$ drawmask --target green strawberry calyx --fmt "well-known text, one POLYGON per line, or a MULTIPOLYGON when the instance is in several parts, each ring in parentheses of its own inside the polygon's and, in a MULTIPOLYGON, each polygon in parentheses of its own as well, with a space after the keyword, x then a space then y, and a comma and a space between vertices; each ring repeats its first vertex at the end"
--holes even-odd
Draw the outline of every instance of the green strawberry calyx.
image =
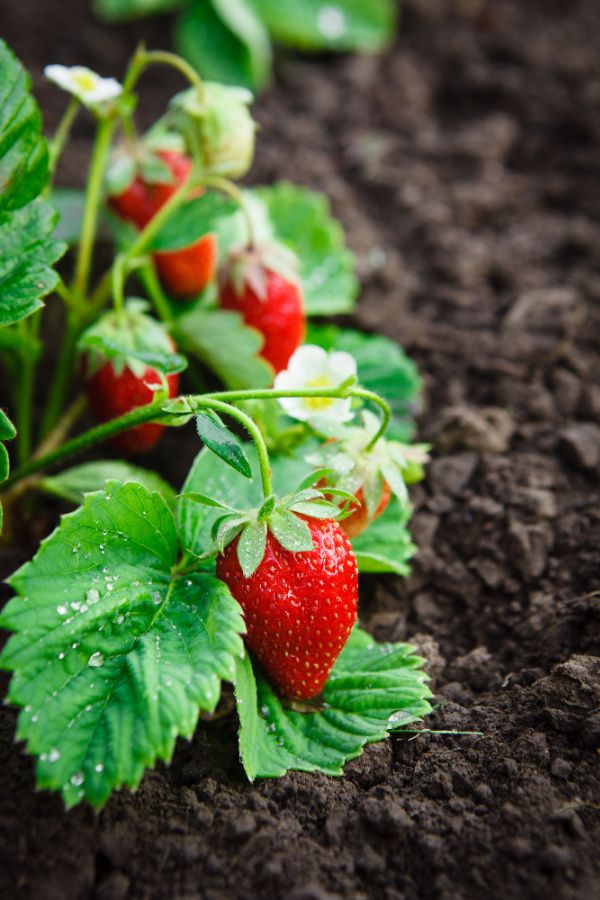
POLYGON ((272 495, 264 500, 260 507, 248 510, 237 510, 200 493, 184 493, 181 497, 221 510, 222 514, 215 521, 212 530, 213 543, 209 550, 197 558, 206 559, 213 558, 224 551, 225 547, 239 537, 237 555, 244 577, 249 578, 258 568, 264 557, 269 530, 283 548, 294 553, 309 552, 315 548, 309 527, 302 517, 312 518, 320 520, 331 519, 340 520, 348 515, 351 504, 356 502, 356 498, 345 490, 327 487, 327 496, 314 486, 330 474, 329 469, 320 469, 313 472, 302 481, 293 492, 282 498, 272 495), (327 498, 332 494, 341 505, 327 498))
POLYGON ((149 367, 166 376, 183 370, 187 364, 186 359, 175 351, 173 343, 164 325, 146 314, 147 302, 138 298, 129 298, 122 309, 109 311, 84 332, 78 343, 80 351, 85 354, 87 378, 91 377, 109 361, 118 377, 127 367, 136 377, 142 378, 149 367))
POLYGON ((161 151, 185 152, 185 142, 180 135, 158 127, 148 132, 141 141, 121 145, 114 150, 105 174, 105 189, 108 196, 117 196, 123 193, 138 175, 147 184, 172 184, 176 179, 171 169, 159 155, 161 151))
MULTIPOLYGON (((427 444, 410 445, 380 437, 370 449, 371 440, 379 427, 379 419, 366 409, 361 413, 362 425, 348 426, 333 422, 323 435, 327 440, 318 450, 307 456, 307 462, 328 468, 331 472, 330 479, 332 486, 354 495, 362 489, 368 515, 373 516, 383 499, 385 483, 403 507, 409 503, 407 485, 423 479, 423 464, 429 459, 427 444)), ((328 496, 331 492, 329 487, 325 490, 328 496)))
POLYGON ((298 258, 290 248, 275 240, 271 240, 232 250, 222 268, 220 279, 221 285, 230 283, 239 297, 243 294, 248 286, 260 300, 265 300, 267 295, 268 272, 274 273, 299 287, 300 283, 298 258))

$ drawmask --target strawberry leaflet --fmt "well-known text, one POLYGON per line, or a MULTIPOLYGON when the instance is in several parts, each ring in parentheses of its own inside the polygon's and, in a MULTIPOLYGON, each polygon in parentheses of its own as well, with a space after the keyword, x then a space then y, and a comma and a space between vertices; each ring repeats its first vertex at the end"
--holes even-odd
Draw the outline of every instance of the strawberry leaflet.
POLYGON ((54 533, 44 542, 33 560, 13 575, 10 582, 18 595, 3 609, 0 624, 14 633, 0 657, 0 667, 14 671, 7 699, 21 707, 17 736, 38 759, 36 767, 38 786, 59 789, 68 808, 84 798, 99 808, 116 786, 137 787, 145 768, 159 759, 170 760, 178 734, 191 738, 201 710, 213 711, 220 697, 220 678, 234 680, 234 660, 242 651, 240 609, 225 586, 211 575, 175 575, 179 547, 174 520, 163 498, 138 484, 109 482, 106 491, 88 495, 80 509, 64 518, 54 533))
POLYGON ((240 721, 239 744, 243 765, 249 778, 280 776, 290 770, 323 772, 330 775, 341 775, 345 762, 359 755, 366 744, 382 740, 393 730, 415 722, 432 711, 428 701, 432 694, 426 684, 427 676, 422 670, 424 660, 414 654, 414 648, 406 644, 375 644, 368 634, 357 628, 353 632, 332 670, 323 692, 323 709, 313 712, 298 712, 284 705, 261 673, 255 670, 248 656, 237 662, 236 696, 240 721))
POLYGON ((4 42, 0 41, 0 327, 15 324, 43 306, 42 298, 53 290, 59 279, 52 266, 64 253, 66 245, 50 238, 58 217, 51 204, 38 199, 48 179, 48 150, 41 132, 41 117, 37 105, 29 92, 30 78, 4 42))

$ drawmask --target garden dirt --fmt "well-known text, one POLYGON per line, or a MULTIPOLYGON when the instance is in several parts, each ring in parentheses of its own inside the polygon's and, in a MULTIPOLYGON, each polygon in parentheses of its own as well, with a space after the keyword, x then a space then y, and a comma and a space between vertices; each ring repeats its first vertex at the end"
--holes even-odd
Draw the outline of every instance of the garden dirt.
MULTIPOLYGON (((361 621, 378 639, 415 641, 427 658, 438 708, 426 726, 481 734, 396 736, 348 764, 344 778, 297 774, 249 785, 238 761, 233 718, 201 725, 191 743, 179 742, 172 765, 148 771, 137 793, 118 792, 98 816, 84 806, 65 814, 59 797, 34 791, 33 763, 13 741, 16 713, 8 706, 0 712, 0 894, 5 900, 254 899, 293 900, 453 898, 600 898, 600 190, 600 5, 594 1, 409 0, 396 45, 382 57, 281 58, 276 85, 256 105, 261 127, 253 181, 287 178, 327 192, 356 253, 364 288, 353 324, 397 339, 419 364, 425 381, 418 436, 434 445, 426 483, 415 489, 412 531, 420 549, 410 578, 367 576, 361 581, 361 621)), ((107 74, 120 74, 138 38, 165 47, 169 18, 110 28, 93 19, 87 0, 2 0, 0 32, 34 74, 34 87, 52 129, 65 102, 41 76, 45 62, 83 63, 107 74)), ((26 558, 55 522, 56 508, 45 502, 35 515, 24 505, 20 545, 0 552, 3 576, 26 558)), ((170 435, 150 462, 179 485, 197 447, 192 433, 170 435)), ((91 124, 83 122, 60 171, 62 183, 82 184, 90 147, 91 124)), ((147 75, 141 116, 151 122, 180 83, 163 72, 147 75)))

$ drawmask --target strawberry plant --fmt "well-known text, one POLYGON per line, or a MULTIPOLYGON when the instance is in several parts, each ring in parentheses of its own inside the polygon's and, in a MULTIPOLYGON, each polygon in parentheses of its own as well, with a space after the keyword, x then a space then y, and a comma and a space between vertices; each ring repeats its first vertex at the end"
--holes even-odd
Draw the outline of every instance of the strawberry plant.
POLYGON ((0 351, 10 391, 7 410, 0 411, 0 464, 5 540, 10 540, 25 494, 47 493, 71 507, 32 558, 8 579, 14 594, 0 615, 0 625, 12 634, 0 657, 0 666, 13 673, 7 699, 20 708, 16 736, 36 758, 37 784, 60 791, 67 807, 84 799, 99 808, 116 787, 136 788, 146 767, 172 756, 177 736, 192 737, 200 716, 213 713, 230 683, 238 708, 240 756, 248 778, 275 776, 292 769, 337 774, 365 745, 422 718, 431 710, 422 659, 406 644, 377 645, 358 626, 358 571, 407 573, 411 553, 408 485, 421 477, 427 448, 410 443, 419 378, 413 363, 390 341, 310 319, 352 310, 358 287, 342 231, 321 196, 289 184, 243 190, 237 183, 253 163, 255 127, 247 91, 203 82, 187 63, 172 54, 138 50, 121 82, 78 67, 49 66, 46 76, 71 95, 62 122, 48 142, 26 74, 5 43, 0 43, 0 351), (112 456, 62 468, 70 457, 104 442, 128 458, 156 446, 167 428, 195 428, 200 450, 179 493, 155 471, 112 456), (139 82, 147 66, 172 65, 189 83, 145 136, 138 134, 134 118, 139 82), (96 133, 85 192, 55 187, 53 175, 76 116, 86 111, 94 117, 96 133), (60 339, 45 312, 45 299, 64 315, 60 339), (45 378, 40 362, 43 348, 58 362, 45 378), (97 423, 72 434, 87 409, 97 423))

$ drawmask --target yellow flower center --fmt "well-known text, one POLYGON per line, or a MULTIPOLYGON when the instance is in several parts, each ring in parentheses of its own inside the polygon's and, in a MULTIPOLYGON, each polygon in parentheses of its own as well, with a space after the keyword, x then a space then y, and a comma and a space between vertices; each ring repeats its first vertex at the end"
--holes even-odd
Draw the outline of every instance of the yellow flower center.
POLYGON ((85 72, 80 72, 75 75, 73 79, 78 88, 85 92, 89 92, 94 90, 96 86, 96 80, 93 75, 85 72))
MULTIPOLYGON (((335 402, 333 398, 321 397, 315 397, 311 398, 305 398, 304 403, 309 409, 316 412, 320 412, 327 409, 335 402)), ((307 381, 307 388, 330 388, 334 386, 329 375, 323 374, 307 381)))

